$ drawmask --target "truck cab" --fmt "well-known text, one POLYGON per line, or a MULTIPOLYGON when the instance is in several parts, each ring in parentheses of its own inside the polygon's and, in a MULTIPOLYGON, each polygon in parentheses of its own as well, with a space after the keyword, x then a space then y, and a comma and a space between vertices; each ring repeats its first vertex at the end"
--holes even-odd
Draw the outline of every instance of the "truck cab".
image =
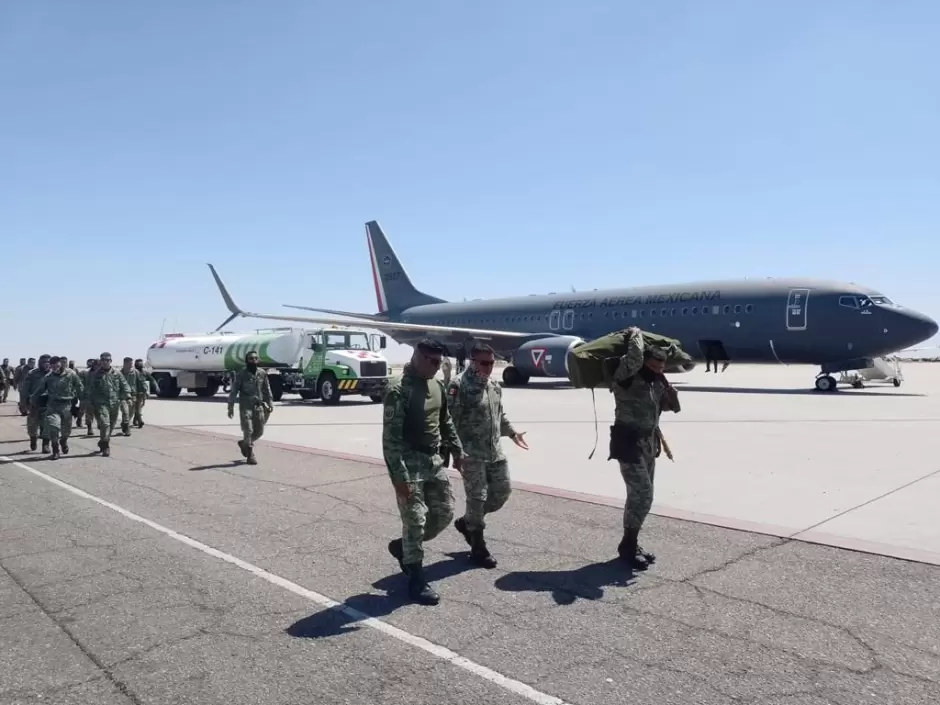
POLYGON ((344 395, 368 396, 374 403, 382 402, 382 392, 389 377, 389 365, 381 351, 388 345, 385 335, 368 334, 363 331, 339 326, 307 332, 299 365, 303 379, 302 387, 297 391, 304 400, 319 399, 326 404, 337 404, 344 395))

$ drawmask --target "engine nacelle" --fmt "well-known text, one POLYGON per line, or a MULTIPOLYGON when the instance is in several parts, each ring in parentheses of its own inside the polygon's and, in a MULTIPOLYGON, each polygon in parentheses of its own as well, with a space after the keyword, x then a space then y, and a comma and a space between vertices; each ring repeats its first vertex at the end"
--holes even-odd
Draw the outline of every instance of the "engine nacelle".
POLYGON ((664 369, 664 373, 669 374, 676 374, 688 372, 692 371, 696 366, 694 362, 686 362, 688 363, 679 364, 668 366, 664 369))
POLYGON ((581 338, 576 336, 557 336, 527 342, 519 347, 513 354, 511 360, 512 365, 525 377, 547 377, 568 378, 567 357, 568 350, 585 341, 581 338))

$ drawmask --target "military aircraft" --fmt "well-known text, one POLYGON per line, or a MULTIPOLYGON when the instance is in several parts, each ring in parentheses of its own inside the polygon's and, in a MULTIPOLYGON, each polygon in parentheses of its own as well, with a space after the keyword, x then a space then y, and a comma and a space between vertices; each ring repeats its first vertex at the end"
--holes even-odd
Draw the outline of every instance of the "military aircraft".
MULTIPOLYGON (((938 332, 938 323, 924 314, 897 304, 879 291, 860 285, 820 279, 776 278, 709 281, 451 302, 423 293, 415 287, 377 221, 369 221, 366 230, 378 311, 373 314, 291 305, 285 307, 347 317, 385 333, 401 344, 412 344, 425 337, 434 337, 452 349, 456 345, 470 346, 475 339, 488 343, 509 363, 502 375, 505 386, 525 385, 531 377, 567 377, 567 352, 577 344, 632 326, 678 339, 692 358, 748 363, 805 364, 821 366, 814 385, 820 391, 834 391, 838 384, 832 373, 872 368, 874 359, 927 340, 938 332)), ((337 323, 336 319, 282 314, 261 314, 244 311, 235 304, 212 264, 208 264, 231 315, 219 328, 238 316, 321 324, 337 323)))

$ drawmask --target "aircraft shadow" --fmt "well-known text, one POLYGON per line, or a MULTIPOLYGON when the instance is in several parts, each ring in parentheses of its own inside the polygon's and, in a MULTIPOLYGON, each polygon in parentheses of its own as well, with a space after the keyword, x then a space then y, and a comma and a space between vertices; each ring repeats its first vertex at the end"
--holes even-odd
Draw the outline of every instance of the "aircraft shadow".
MULTIPOLYGON (((374 588, 385 591, 386 595, 364 593, 347 598, 339 607, 329 608, 300 619, 284 630, 290 637, 314 639, 336 636, 355 631, 361 627, 357 624, 365 618, 381 618, 389 615, 401 607, 411 603, 407 590, 407 578, 399 571, 373 583, 374 588), (358 616, 342 610, 347 607, 360 613, 358 616)), ((425 567, 425 577, 432 584, 476 567, 467 561, 467 553, 454 552, 446 554, 450 558, 425 567)))
POLYGON ((604 587, 627 587, 635 582, 634 573, 619 559, 613 559, 608 561, 586 565, 572 570, 546 571, 522 571, 509 573, 501 577, 495 582, 495 586, 502 590, 512 592, 550 592, 557 605, 571 605, 579 598, 589 600, 601 599, 604 595, 604 587))
POLYGON ((928 395, 921 393, 906 393, 894 391, 876 391, 870 388, 860 390, 848 389, 839 389, 835 394, 821 392, 814 389, 796 388, 789 389, 779 388, 733 387, 715 387, 684 384, 681 388, 682 391, 709 393, 732 394, 792 395, 810 395, 829 398, 840 395, 848 395, 864 397, 924 397, 928 395))

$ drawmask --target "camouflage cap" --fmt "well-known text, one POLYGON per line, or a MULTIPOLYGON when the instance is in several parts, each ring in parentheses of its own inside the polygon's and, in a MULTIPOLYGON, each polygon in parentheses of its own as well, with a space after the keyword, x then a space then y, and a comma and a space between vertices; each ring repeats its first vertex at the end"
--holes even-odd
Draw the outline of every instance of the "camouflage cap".
POLYGON ((645 350, 645 355, 648 359, 652 359, 664 362, 667 360, 667 352, 661 348, 656 346, 651 346, 645 350))
POLYGON ((448 353, 447 348, 440 342, 430 338, 424 338, 415 345, 416 349, 422 352, 433 353, 438 353, 442 355, 447 355, 448 353))

